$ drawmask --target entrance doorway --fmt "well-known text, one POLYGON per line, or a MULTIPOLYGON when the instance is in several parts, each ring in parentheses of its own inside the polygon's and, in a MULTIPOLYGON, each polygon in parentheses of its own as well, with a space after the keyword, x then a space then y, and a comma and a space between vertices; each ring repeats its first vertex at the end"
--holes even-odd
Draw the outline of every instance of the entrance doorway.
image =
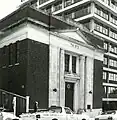
POLYGON ((66 82, 65 85, 65 106, 68 107, 73 110, 73 102, 74 88, 74 83, 66 82))

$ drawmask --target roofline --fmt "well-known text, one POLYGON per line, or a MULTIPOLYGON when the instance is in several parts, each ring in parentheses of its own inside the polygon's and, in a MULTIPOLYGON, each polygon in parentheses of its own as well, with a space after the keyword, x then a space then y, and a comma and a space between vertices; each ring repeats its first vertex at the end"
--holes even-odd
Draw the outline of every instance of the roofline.
POLYGON ((51 31, 50 33, 53 35, 54 35, 67 40, 71 42, 74 42, 75 44, 79 44, 85 47, 87 47, 94 50, 97 49, 92 45, 87 44, 89 43, 85 44, 82 42, 67 36, 62 34, 59 34, 55 32, 51 31))

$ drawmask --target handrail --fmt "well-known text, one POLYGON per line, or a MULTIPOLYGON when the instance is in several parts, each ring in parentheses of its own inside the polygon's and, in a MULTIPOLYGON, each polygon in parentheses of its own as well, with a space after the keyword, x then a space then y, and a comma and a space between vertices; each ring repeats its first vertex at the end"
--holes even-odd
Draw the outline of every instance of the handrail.
POLYGON ((27 98, 25 97, 11 92, 5 91, 7 90, 0 89, 0 91, 1 91, 8 94, 13 95, 17 97, 19 97, 25 99, 27 98))

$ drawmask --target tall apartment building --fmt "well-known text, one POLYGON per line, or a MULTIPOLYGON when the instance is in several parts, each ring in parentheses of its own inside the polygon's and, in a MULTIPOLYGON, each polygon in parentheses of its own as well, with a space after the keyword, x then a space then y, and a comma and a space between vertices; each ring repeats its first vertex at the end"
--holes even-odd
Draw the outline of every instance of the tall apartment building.
POLYGON ((102 103, 103 109, 117 109, 117 10, 117 0, 39 0, 39 4, 38 8, 43 10, 56 16, 59 16, 64 18, 65 19, 72 19, 77 22, 79 22, 83 24, 94 34, 104 39, 104 43, 103 46, 105 51, 103 63, 103 81, 104 95, 102 99, 102 103))

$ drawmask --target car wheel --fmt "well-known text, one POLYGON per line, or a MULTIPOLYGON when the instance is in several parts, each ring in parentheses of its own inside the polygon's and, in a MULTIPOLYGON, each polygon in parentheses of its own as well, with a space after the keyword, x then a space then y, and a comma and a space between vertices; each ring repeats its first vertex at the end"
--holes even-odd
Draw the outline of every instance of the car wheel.
POLYGON ((12 118, 7 118, 4 120, 12 120, 12 118))

